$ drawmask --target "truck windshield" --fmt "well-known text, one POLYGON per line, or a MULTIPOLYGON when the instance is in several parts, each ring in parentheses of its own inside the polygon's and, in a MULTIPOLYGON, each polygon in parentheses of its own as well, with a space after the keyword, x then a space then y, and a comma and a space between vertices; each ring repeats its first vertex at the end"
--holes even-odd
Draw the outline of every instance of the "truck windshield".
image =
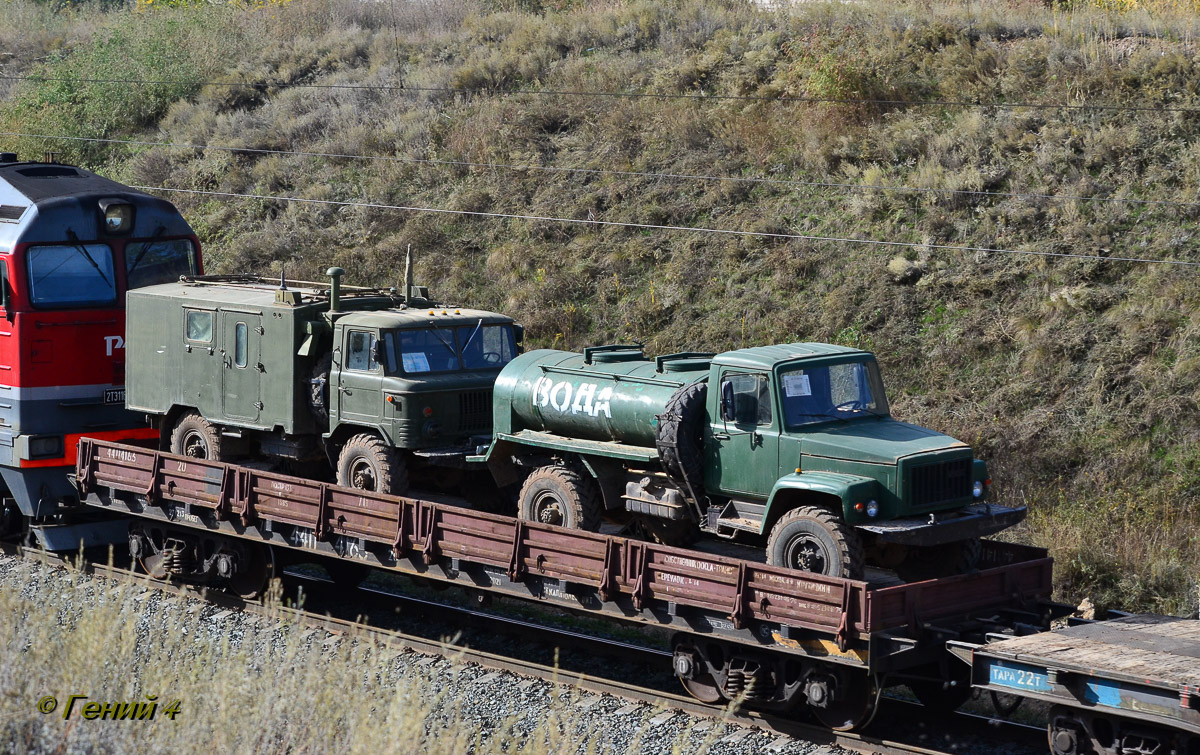
POLYGON ((515 340, 511 324, 487 325, 481 324, 432 329, 384 331, 387 374, 418 374, 451 372, 467 370, 498 370, 515 357, 515 340))
POLYGON ((112 250, 108 245, 92 243, 32 246, 27 251, 30 299, 34 306, 45 308, 91 306, 114 304, 116 300, 116 289, 112 250))
POLYGON ((191 239, 165 239, 155 241, 128 243, 125 248, 125 256, 127 288, 131 289, 177 281, 181 275, 197 274, 195 249, 191 239))
POLYGON ((835 419, 848 419, 867 416, 888 416, 888 405, 876 362, 853 362, 842 364, 800 369, 788 369, 780 373, 784 421, 788 428, 835 419))

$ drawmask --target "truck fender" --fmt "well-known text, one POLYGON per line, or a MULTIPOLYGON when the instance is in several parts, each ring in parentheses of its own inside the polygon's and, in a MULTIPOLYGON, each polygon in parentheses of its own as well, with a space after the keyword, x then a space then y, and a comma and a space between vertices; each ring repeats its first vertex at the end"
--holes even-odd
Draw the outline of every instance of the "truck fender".
POLYGON ((846 521, 853 521, 851 510, 855 502, 878 496, 878 484, 876 480, 864 476, 822 472, 791 473, 777 480, 769 496, 762 522, 762 532, 766 533, 779 517, 799 505, 831 505, 830 496, 841 504, 836 512, 846 521), (825 500, 814 504, 814 496, 825 500))

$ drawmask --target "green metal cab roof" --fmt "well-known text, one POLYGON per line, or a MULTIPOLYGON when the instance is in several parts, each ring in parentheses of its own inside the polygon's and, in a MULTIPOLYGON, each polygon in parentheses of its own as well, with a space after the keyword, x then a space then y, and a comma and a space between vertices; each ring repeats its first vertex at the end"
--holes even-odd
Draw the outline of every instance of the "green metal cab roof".
MULTIPOLYGON (((143 288, 129 294, 136 296, 178 298, 186 305, 192 299, 197 307, 218 308, 232 307, 268 310, 287 310, 306 315, 305 320, 329 311, 330 291, 329 285, 300 281, 282 281, 254 276, 188 276, 176 282, 143 288)), ((420 300, 421 306, 410 306, 400 294, 392 290, 366 288, 342 285, 340 292, 340 306, 332 318, 344 324, 373 328, 474 325, 481 320, 486 324, 509 324, 513 319, 493 312, 443 305, 429 306, 427 301, 420 300)))
POLYGON ((851 357, 860 356, 874 360, 874 355, 862 350, 825 343, 793 343, 740 349, 719 354, 713 358, 713 364, 759 370, 769 370, 780 363, 804 359, 832 357, 851 357))

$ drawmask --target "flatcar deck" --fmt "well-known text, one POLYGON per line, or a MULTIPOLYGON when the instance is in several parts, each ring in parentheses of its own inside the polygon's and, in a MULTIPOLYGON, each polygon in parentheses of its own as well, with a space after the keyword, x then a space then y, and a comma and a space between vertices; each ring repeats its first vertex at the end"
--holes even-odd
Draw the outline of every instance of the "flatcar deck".
POLYGON ((1200 621, 1166 616, 1134 615, 970 647, 954 642, 956 655, 969 648, 973 686, 1051 703, 1049 731, 1052 752, 1063 755, 1145 753, 1200 755, 1200 621))
POLYGON ((1059 670, 1180 690, 1197 690, 1200 686, 1200 621, 1164 616, 1138 615, 1071 627, 1058 631, 1016 638, 989 645, 983 652, 990 656, 1039 665, 1059 670))

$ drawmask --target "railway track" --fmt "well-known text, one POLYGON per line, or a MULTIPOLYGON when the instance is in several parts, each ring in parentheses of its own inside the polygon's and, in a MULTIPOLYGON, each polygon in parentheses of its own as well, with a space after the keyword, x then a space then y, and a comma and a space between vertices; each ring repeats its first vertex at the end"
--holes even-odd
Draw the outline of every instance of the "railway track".
MULTIPOLYGON (((570 685, 584 691, 759 730, 775 736, 782 746, 789 738, 814 744, 882 755, 927 753, 932 755, 978 751, 978 731, 986 720, 980 716, 956 715, 947 720, 931 719, 921 706, 894 699, 881 700, 879 723, 890 729, 890 721, 903 721, 913 734, 897 740, 856 732, 845 733, 770 714, 708 704, 663 688, 647 687, 496 652, 492 652, 456 642, 368 624, 359 620, 364 613, 403 606, 426 615, 443 616, 452 627, 485 623, 491 633, 498 631, 561 648, 571 647, 586 653, 620 657, 626 664, 633 658, 669 667, 669 651, 536 623, 491 612, 429 600, 378 587, 357 588, 349 598, 343 590, 335 602, 324 596, 332 582, 292 571, 283 574, 291 595, 300 588, 313 601, 305 608, 246 600, 230 594, 178 583, 154 581, 132 569, 87 558, 82 560, 3 542, 0 552, 49 565, 78 568, 90 575, 141 585, 160 592, 203 600, 224 609, 291 620, 311 629, 323 630, 330 635, 362 637, 399 649, 442 658, 450 652, 461 662, 556 684, 570 685)), ((1044 750, 1044 730, 1023 731, 1009 727, 1004 740, 1018 739, 1016 753, 1025 745, 1033 751, 1044 750)))

